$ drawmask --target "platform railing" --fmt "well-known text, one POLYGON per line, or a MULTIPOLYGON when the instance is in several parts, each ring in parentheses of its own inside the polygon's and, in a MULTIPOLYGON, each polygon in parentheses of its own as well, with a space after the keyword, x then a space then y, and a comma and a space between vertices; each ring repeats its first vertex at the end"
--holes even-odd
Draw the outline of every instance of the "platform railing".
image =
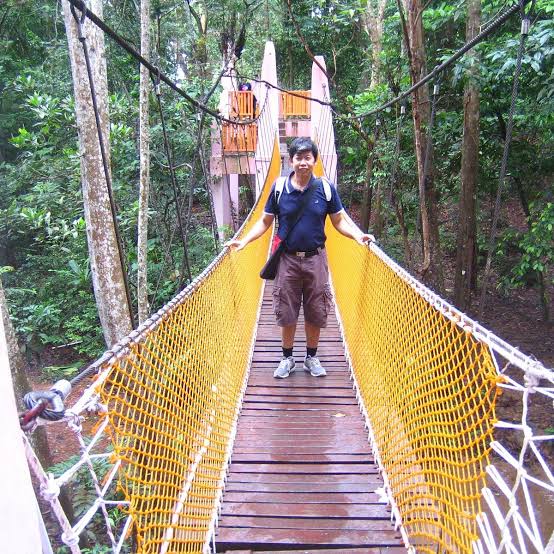
POLYGON ((281 92, 280 97, 280 114, 282 118, 293 117, 310 117, 310 104, 311 91, 305 91, 297 90, 299 91, 281 92))
POLYGON ((249 125, 242 125, 224 124, 222 127, 222 139, 224 152, 229 153, 255 152, 257 144, 257 124, 254 123, 249 125))
POLYGON ((241 119, 246 119, 255 117, 255 104, 256 104, 254 95, 252 91, 229 91, 230 103, 230 117, 241 119))

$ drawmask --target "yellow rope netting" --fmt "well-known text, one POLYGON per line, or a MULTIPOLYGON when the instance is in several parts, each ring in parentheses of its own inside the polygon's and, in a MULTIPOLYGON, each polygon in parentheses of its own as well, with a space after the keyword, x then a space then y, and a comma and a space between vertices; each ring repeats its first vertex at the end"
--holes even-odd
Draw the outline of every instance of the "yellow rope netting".
MULTIPOLYGON (((375 450, 394 500, 394 508, 411 543, 420 552, 471 552, 471 543, 476 537, 476 523, 495 414, 498 376, 488 347, 463 330, 422 297, 378 255, 340 235, 328 224, 326 231, 331 273, 348 353, 371 429, 375 450)), ((239 253, 227 253, 216 260, 200 280, 177 298, 156 324, 141 334, 124 352, 106 363, 107 377, 99 386, 102 402, 107 406, 116 458, 122 462, 118 480, 134 520, 138 553, 201 552, 210 536, 220 494, 251 353, 262 286, 258 273, 267 253, 270 233, 239 253)), ((241 232, 245 233, 260 216, 272 183, 280 173, 279 145, 275 140, 272 160, 261 198, 241 232)), ((319 162, 315 174, 323 173, 319 162)))
MULTIPOLYGON (((191 286, 144 336, 132 342, 125 353, 106 363, 108 377, 99 384, 101 400, 107 407, 116 459, 123 463, 119 473, 119 485, 130 505, 129 509, 134 521, 138 552, 201 552, 210 534, 213 517, 222 490, 223 478, 252 348, 263 283, 258 274, 267 254, 270 238, 268 234, 239 253, 231 252, 219 257, 198 283, 191 286)), ((261 214, 272 183, 280 173, 279 145, 276 140, 264 190, 241 233, 246 233, 261 214)))
POLYGON ((348 352, 372 433, 375 449, 409 540, 418 552, 472 552, 471 542, 477 538, 475 519, 480 510, 481 489, 484 485, 495 413, 498 377, 488 346, 476 340, 430 304, 376 254, 339 234, 328 224, 326 229, 330 269, 338 308, 348 352))

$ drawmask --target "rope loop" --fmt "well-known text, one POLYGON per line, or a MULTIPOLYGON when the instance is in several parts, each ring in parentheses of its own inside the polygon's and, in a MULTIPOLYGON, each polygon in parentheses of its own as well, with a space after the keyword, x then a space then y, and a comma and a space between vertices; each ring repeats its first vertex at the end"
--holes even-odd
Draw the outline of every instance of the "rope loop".
POLYGON ((527 13, 525 10, 526 4, 529 4, 529 0, 519 0, 519 4, 520 16, 522 20, 522 25, 521 34, 526 35, 528 34, 530 24, 530 20, 535 8, 536 0, 531 0, 527 13))
POLYGON ((83 28, 86 17, 86 4, 87 3, 83 2, 83 6, 81 9, 81 13, 80 17, 77 13, 75 7, 72 3, 70 6, 71 11, 76 23, 77 29, 78 39, 82 44, 87 39, 83 31, 83 28))

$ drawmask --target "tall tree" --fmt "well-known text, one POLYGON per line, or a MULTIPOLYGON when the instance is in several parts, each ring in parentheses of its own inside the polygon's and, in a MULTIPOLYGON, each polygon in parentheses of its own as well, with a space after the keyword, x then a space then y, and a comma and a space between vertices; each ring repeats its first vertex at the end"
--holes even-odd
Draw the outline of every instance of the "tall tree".
MULTIPOLYGON (((150 150, 149 109, 150 72, 142 63, 140 69, 139 122, 140 163, 139 194, 138 230, 137 249, 137 295, 139 324, 147 319, 149 314, 148 293, 147 262, 148 214, 150 174, 150 150)), ((150 59, 150 0, 141 0, 141 54, 145 59, 150 59)))
POLYGON ((370 88, 374 88, 381 83, 380 72, 381 74, 381 61, 382 43, 384 24, 384 17, 387 0, 368 0, 363 20, 364 28, 368 35, 370 40, 371 74, 370 88))
MULTIPOLYGON (((457 251, 455 273, 454 301, 460 309, 465 310, 469 308, 471 300, 471 291, 475 284, 476 276, 476 213, 475 200, 479 166, 479 144, 480 94, 478 82, 478 67, 479 57, 477 52, 474 48, 469 59, 470 63, 467 73, 467 80, 464 93, 464 123, 461 166, 461 188, 459 200, 459 213, 457 237, 457 251)), ((481 18, 481 0, 467 0, 466 41, 473 39, 479 31, 481 18)))
MULTIPOLYGON (((81 155, 81 178, 88 243, 94 291, 105 340, 109 348, 132 330, 131 310, 127 298, 124 275, 116 233, 115 225, 97 131, 83 49, 79 41, 78 28, 68 2, 64 0, 63 8, 73 80, 76 117, 81 155)), ((85 18, 83 29, 90 57, 100 119, 104 140, 104 148, 107 158, 107 167, 109 173, 109 126, 107 74, 103 33, 93 24, 85 18)), ((101 0, 91 0, 90 9, 101 18, 103 13, 101 0)))
MULTIPOLYGON (((433 176, 433 157, 431 149, 426 164, 427 140, 425 133, 430 121, 430 96, 426 86, 421 86, 412 94, 412 113, 414 128, 414 137, 417 161, 419 189, 419 201, 422 231, 423 253, 422 273, 427 274, 439 291, 443 290, 443 281, 437 213, 437 198, 433 176)), ((409 63, 411 81, 414 85, 427 74, 423 26, 423 7, 420 0, 403 0, 406 11, 406 17, 404 17, 401 1, 397 1, 402 20, 404 36, 409 63)))
MULTIPOLYGON (((370 39, 369 52, 371 63, 371 76, 369 88, 374 89, 381 84, 381 58, 384 23, 384 16, 387 0, 369 0, 363 18, 363 26, 370 39)), ((373 212, 373 233, 379 238, 382 231, 382 192, 379 180, 375 194, 375 201, 373 204, 373 177, 374 151, 368 153, 368 160, 366 166, 365 188, 362 200, 361 215, 361 228, 368 231, 372 210, 373 212)), ((374 141, 377 143, 381 121, 377 118, 374 141)))

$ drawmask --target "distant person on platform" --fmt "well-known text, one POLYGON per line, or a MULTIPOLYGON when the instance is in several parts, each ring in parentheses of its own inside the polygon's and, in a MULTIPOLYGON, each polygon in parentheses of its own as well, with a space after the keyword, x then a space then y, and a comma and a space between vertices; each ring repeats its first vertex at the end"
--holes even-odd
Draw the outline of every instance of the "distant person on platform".
MULTIPOLYGON (((239 85, 239 91, 243 92, 246 91, 252 92, 252 86, 250 82, 244 82, 239 85)), ((255 94, 252 94, 253 110, 253 117, 257 116, 256 115, 257 101, 255 94)))
POLYGON ((283 188, 280 198, 276 199, 274 183, 262 216, 243 239, 229 241, 227 245, 239 251, 264 234, 272 225, 276 215, 279 221, 278 235, 282 238, 286 236, 285 251, 280 260, 273 288, 274 310, 277 323, 282 329, 282 346, 283 356, 274 374, 274 378, 286 378, 295 371, 295 361, 293 355, 293 347, 300 306, 303 302, 307 345, 307 355, 304 361, 304 370, 316 377, 326 376, 326 372, 316 355, 321 329, 326 326, 328 313, 332 306, 332 295, 329 280, 324 228, 326 218, 328 214, 334 227, 342 234, 364 245, 375 240, 372 235, 362 233, 347 217, 335 186, 330 185, 331 197, 328 202, 323 180, 314 177, 313 171, 318 155, 318 149, 314 142, 307 138, 297 138, 290 145, 289 154, 292 171, 283 188), (292 218, 302 197, 312 188, 316 187, 300 219, 287 237, 288 229, 294 222, 292 218))

